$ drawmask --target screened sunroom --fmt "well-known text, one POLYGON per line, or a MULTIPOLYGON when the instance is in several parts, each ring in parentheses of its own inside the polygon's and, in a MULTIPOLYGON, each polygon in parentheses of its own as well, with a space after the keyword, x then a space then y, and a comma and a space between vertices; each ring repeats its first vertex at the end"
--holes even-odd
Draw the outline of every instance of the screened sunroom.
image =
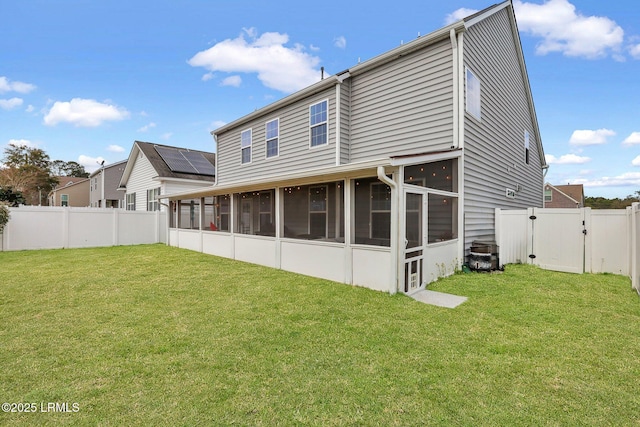
POLYGON ((452 273, 461 260, 459 196, 458 158, 454 157, 441 160, 414 164, 384 164, 373 167, 337 167, 308 176, 282 177, 276 179, 207 188, 189 193, 161 196, 169 199, 169 243, 175 246, 393 293, 399 291, 409 293, 418 290, 439 277, 452 273))

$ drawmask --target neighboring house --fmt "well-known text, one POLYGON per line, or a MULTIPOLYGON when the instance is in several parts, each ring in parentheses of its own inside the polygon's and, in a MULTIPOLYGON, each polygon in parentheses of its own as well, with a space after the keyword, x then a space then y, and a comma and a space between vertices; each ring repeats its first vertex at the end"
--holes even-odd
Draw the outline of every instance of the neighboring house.
POLYGON ((151 211, 158 210, 166 210, 161 205, 157 197, 161 194, 165 194, 211 186, 215 179, 215 154, 201 151, 146 142, 135 141, 119 183, 119 191, 124 193, 125 210, 151 211))
POLYGON ((584 207, 584 191, 582 184, 569 185, 571 184, 563 185, 552 185, 546 182, 544 189, 544 208, 580 208, 584 207))
POLYGON ((167 195, 171 203, 169 241, 171 245, 380 290, 411 293, 442 276, 451 274, 464 263, 474 241, 495 241, 495 208, 514 209, 543 206, 543 170, 547 169, 512 3, 508 0, 370 59, 236 120, 211 133, 217 144, 216 184, 206 189, 167 195))
POLYGON ((118 189, 126 164, 126 159, 112 164, 103 165, 97 170, 90 174, 90 207, 124 208, 124 193, 118 189))
POLYGON ((89 206, 89 178, 65 177, 57 177, 59 182, 58 186, 50 192, 48 196, 49 206, 62 206, 85 207, 89 206))

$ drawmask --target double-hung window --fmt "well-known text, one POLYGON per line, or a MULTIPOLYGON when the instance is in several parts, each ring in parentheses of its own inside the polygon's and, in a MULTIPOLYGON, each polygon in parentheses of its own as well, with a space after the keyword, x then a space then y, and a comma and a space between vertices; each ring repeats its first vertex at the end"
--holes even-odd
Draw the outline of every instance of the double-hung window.
POLYGON ((241 163, 243 164, 247 163, 251 163, 251 159, 252 135, 252 129, 248 129, 241 132, 241 163))
POLYGON ((129 193, 127 194, 126 195, 126 210, 131 211, 135 211, 136 209, 136 193, 129 193))
POLYGON ((274 157, 278 156, 279 152, 279 119, 275 119, 266 123, 266 158, 274 157))
POLYGON ((61 206, 69 206, 69 196, 66 194, 62 194, 61 197, 61 206))
POLYGON ((155 188, 150 190, 147 190, 147 211, 155 211, 160 210, 159 200, 157 198, 160 194, 160 187, 155 188))
POLYGON ((328 144, 328 100, 323 101, 310 106, 310 147, 315 147, 328 144))

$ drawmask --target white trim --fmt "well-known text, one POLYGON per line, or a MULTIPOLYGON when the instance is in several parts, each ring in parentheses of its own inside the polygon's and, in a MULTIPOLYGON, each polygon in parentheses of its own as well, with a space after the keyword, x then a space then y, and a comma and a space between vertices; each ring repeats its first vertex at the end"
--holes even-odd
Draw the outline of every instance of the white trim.
POLYGON ((336 160, 335 162, 336 166, 339 166, 341 162, 341 126, 341 111, 340 107, 341 99, 341 93, 342 79, 336 86, 336 96, 335 101, 336 105, 335 110, 336 119, 335 117, 336 125, 335 135, 336 147, 336 160))
POLYGON ((466 66, 464 67, 465 85, 465 110, 468 114, 479 122, 482 122, 482 81, 470 67, 466 66), (471 80, 477 82, 477 89, 474 87, 473 91, 469 88, 471 80), (472 78, 468 78, 470 74, 472 78), (476 113, 476 106, 478 111, 476 113))
POLYGON ((488 10, 483 13, 478 15, 471 19, 464 21, 465 29, 467 29, 481 21, 482 21, 490 16, 507 7, 512 5, 510 0, 508 0, 500 4, 496 4, 488 10))
POLYGON ((413 156, 406 156, 394 158, 391 159, 391 166, 401 166, 418 164, 436 162, 436 161, 447 160, 462 157, 462 150, 458 149, 455 150, 430 154, 424 154, 413 156))

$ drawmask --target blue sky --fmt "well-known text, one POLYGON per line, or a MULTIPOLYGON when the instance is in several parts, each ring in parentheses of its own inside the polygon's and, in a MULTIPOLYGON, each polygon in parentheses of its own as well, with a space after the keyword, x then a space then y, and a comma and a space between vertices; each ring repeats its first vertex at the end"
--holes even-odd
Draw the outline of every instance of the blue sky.
MULTIPOLYGON (((0 0, 0 150, 10 142, 43 148, 53 160, 77 161, 92 171, 103 158, 108 164, 127 158, 134 139, 209 151, 216 150, 210 131, 320 79, 321 65, 331 75, 439 28, 452 20, 492 5, 494 0, 403 1, 387 6, 328 0, 315 5, 289 1, 268 2, 260 1, 74 0, 0 0)), ((636 1, 556 0, 519 0, 514 3, 545 152, 551 167, 546 179, 553 184, 584 183, 587 196, 623 197, 640 189, 640 6, 636 1)))

